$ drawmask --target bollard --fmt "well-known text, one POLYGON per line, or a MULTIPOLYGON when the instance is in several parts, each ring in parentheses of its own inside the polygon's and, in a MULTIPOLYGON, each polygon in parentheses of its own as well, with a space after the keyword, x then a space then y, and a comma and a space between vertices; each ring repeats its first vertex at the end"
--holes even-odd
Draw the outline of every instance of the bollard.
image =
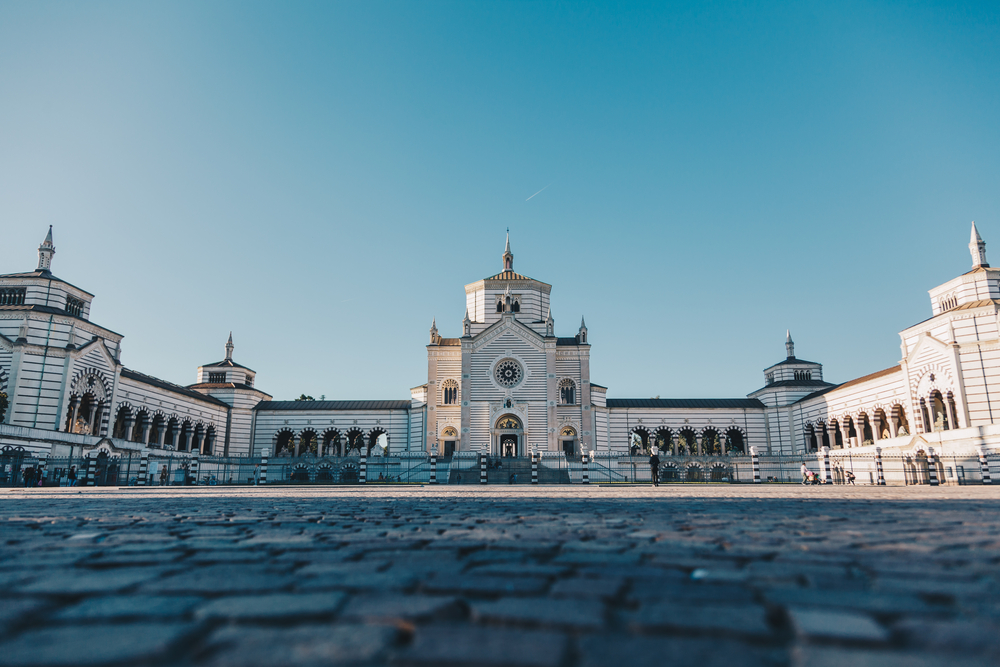
POLYGON ((755 447, 751 447, 750 449, 753 474, 753 483, 757 484, 761 483, 760 467, 759 458, 755 447))
POLYGON ((982 484, 987 485, 991 485, 991 475, 988 461, 985 454, 984 450, 980 448, 977 451, 980 465, 982 484))
POLYGON ((538 460, 539 454, 533 451, 531 455, 531 464, 532 468, 531 473, 532 476, 531 483, 537 486, 538 482, 538 460))
POLYGON ((823 447, 823 460, 825 480, 825 484, 833 484, 830 460, 828 447, 823 447))
POLYGON ((582 484, 589 484, 589 474, 588 457, 586 453, 584 453, 581 458, 582 464, 582 484))
POLYGON ((480 484, 484 485, 488 483, 486 457, 480 452, 479 462, 480 460, 480 484))
POLYGON ((881 448, 875 448, 875 460, 877 475, 877 486, 886 486, 883 467, 881 456, 881 448))
POLYGON ((367 484, 367 456, 363 453, 360 458, 359 471, 359 484, 367 484))
POLYGON ((137 486, 145 486, 147 482, 148 468, 148 451, 142 451, 141 454, 139 471, 137 479, 137 486))
POLYGON ((430 457, 430 473, 429 484, 437 484, 436 469, 436 464, 437 456, 432 454, 430 457))
POLYGON ((928 477, 930 486, 938 486, 939 484, 933 449, 928 446, 927 453, 928 477))
POLYGON ((86 486, 95 486, 96 482, 95 475, 96 477, 96 463, 97 461, 96 452, 91 451, 88 455, 86 486))
POLYGON ((190 472, 192 479, 192 485, 198 485, 199 475, 199 455, 197 451, 195 451, 191 459, 190 466, 190 472))
POLYGON ((267 476, 268 458, 269 450, 266 449, 262 451, 262 457, 260 467, 260 473, 259 484, 267 484, 267 476))

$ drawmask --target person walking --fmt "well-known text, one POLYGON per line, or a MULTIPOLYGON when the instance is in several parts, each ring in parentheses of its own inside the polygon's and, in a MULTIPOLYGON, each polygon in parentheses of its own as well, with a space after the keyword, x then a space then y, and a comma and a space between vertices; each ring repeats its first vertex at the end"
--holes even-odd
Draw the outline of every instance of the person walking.
POLYGON ((808 483, 809 471, 805 463, 803 462, 800 467, 800 471, 802 478, 801 485, 807 485, 808 483))
POLYGON ((71 467, 67 475, 68 481, 68 485, 71 487, 76 486, 77 482, 77 473, 76 466, 71 466, 71 467))
POLYGON ((260 468, 260 464, 255 464, 253 472, 253 480, 255 486, 259 485, 260 475, 261 473, 260 468))
POLYGON ((653 486, 657 488, 659 479, 659 469, 660 461, 658 455, 659 451, 657 446, 655 446, 651 449, 651 453, 649 461, 653 486))

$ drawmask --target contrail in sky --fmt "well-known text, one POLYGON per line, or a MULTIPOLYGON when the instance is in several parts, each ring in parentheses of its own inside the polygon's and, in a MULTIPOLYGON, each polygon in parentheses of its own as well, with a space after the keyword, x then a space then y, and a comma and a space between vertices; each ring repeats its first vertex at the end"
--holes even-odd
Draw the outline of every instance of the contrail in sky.
POLYGON ((532 195, 525 200, 526 201, 527 201, 536 196, 546 189, 552 184, 550 183, 537 192, 532 195))

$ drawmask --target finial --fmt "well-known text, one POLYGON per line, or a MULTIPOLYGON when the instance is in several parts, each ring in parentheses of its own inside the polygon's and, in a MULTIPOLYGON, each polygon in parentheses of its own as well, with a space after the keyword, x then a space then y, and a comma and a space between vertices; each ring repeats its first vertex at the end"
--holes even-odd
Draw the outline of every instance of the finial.
POLYGON ((37 270, 47 272, 51 270, 52 257, 55 253, 52 236, 52 227, 50 224, 48 232, 43 242, 38 249, 39 260, 37 270))
POLYGON ((584 316, 581 316, 581 323, 580 328, 582 329, 586 329, 585 319, 584 316))
POLYGON ((513 255, 510 248, 509 231, 508 227, 507 232, 505 251, 503 255, 503 261, 504 271, 513 271, 513 255))
POLYGON ((468 308, 467 307, 463 321, 463 336, 467 337, 471 337, 471 320, 469 316, 468 308))
POLYGON ((232 336, 232 332, 230 332, 227 342, 225 346, 226 353, 225 360, 231 361, 233 356, 234 346, 232 336))
POLYGON ((786 340, 785 344, 787 357, 789 359, 795 359, 794 348, 794 344, 790 335, 790 330, 786 330, 786 340))
POLYGON ((587 344, 587 329, 584 318, 585 317, 581 316, 581 323, 578 335, 578 339, 579 343, 583 344, 587 344))
POLYGON ((974 221, 973 220, 971 228, 971 238, 969 246, 973 261, 973 268, 985 267, 989 267, 986 257, 986 244, 979 234, 974 221))

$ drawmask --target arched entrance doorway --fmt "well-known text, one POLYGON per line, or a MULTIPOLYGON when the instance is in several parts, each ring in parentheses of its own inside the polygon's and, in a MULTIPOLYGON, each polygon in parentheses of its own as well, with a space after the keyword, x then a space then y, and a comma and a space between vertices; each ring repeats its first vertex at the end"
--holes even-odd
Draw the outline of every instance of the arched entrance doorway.
POLYGON ((567 426, 561 429, 559 438, 562 451, 566 456, 571 457, 576 454, 576 450, 577 434, 574 428, 567 426))
POLYGON ((494 431, 494 441, 496 444, 496 453, 503 457, 516 457, 520 455, 522 440, 523 442, 523 427, 521 422, 516 416, 510 415, 504 415, 497 420, 494 431))

